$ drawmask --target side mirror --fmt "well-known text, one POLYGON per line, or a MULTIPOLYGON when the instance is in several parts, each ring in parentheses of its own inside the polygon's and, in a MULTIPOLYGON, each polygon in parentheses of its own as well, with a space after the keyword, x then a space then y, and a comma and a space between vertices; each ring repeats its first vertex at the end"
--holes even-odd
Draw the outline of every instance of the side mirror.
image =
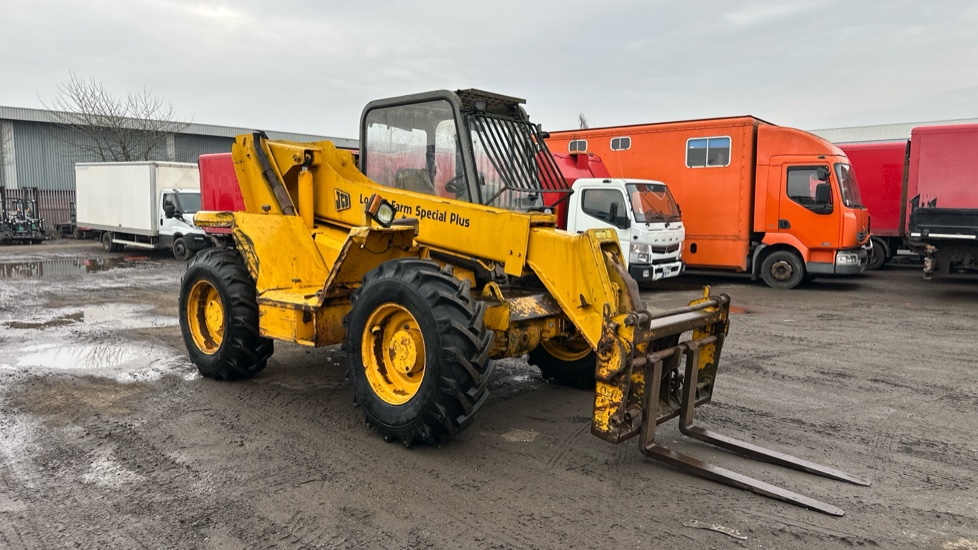
POLYGON ((171 203, 164 204, 164 213, 166 218, 170 219, 174 218, 176 210, 175 206, 171 203))
POLYGON ((630 226, 630 219, 626 216, 619 216, 619 202, 611 202, 609 209, 609 222, 620 229, 628 229, 630 226))
POLYGON ((824 167, 818 167, 817 170, 816 176, 819 181, 823 181, 827 182, 829 179, 829 172, 828 168, 824 167))

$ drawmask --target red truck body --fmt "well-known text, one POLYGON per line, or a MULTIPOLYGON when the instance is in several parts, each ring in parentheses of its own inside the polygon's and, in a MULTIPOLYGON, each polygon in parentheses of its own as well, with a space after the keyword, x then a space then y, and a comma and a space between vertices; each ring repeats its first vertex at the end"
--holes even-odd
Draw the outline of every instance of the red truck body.
POLYGON ((838 144, 852 164, 863 201, 871 216, 871 227, 873 246, 866 269, 877 269, 894 256, 899 248, 903 248, 903 229, 906 225, 901 223, 901 203, 907 142, 902 141, 850 144, 838 144))
POLYGON ((911 142, 907 197, 908 201, 918 196, 920 206, 931 205, 940 208, 978 209, 978 184, 975 177, 978 172, 978 124, 915 127, 911 134, 911 142))
MULTIPOLYGON (((895 255, 897 248, 907 247, 928 257, 925 272, 928 276, 939 268, 945 271, 952 261, 960 266, 975 266, 978 253, 978 186, 975 182, 975 174, 978 170, 978 124, 916 127, 912 130, 909 144, 905 141, 839 145, 851 162, 855 171, 863 200, 871 213, 874 251, 885 255, 877 266, 895 255)), ((873 268, 874 261, 871 257, 869 267, 873 268)))
MULTIPOLYGON (((554 160, 569 186, 573 186, 576 180, 586 178, 612 178, 611 174, 598 156, 586 153, 578 154, 552 153, 554 160)), ((563 200, 557 204, 555 212, 559 228, 566 229, 568 216, 568 200, 563 200)), ((567 197, 567 193, 544 193, 544 202, 548 207, 563 198, 567 197)))
POLYGON ((935 272, 948 273, 952 265, 959 269, 978 269, 978 186, 975 175, 978 170, 978 124, 920 127, 912 129, 908 173, 906 178, 905 205, 907 225, 905 241, 912 250, 925 255, 924 277, 929 279, 935 272))
MULTIPOLYGON (((245 204, 235 172, 231 153, 201 154, 198 160, 198 168, 200 175, 200 184, 202 211, 245 211, 245 204)), ((208 228, 207 232, 218 233, 230 233, 230 229, 224 228, 208 228)))
POLYGON ((900 208, 906 147, 906 142, 902 141, 889 142, 858 144, 844 144, 838 145, 850 160, 855 171, 863 202, 872 217, 872 236, 901 237, 900 208))

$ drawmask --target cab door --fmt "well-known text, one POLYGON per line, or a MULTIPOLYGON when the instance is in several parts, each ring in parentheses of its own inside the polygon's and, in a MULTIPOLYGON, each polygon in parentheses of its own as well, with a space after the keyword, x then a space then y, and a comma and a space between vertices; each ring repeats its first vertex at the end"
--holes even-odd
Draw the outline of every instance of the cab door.
POLYGON ((624 253, 628 255, 629 240, 631 217, 628 203, 624 193, 621 189, 610 187, 587 187, 576 192, 580 193, 580 208, 576 213, 574 227, 567 229, 577 233, 582 233, 590 229, 601 228, 614 228, 618 234, 619 241, 624 253))
POLYGON ((810 162, 795 164, 787 162, 781 165, 781 181, 777 225, 777 232, 791 234, 810 250, 839 249, 842 205, 834 183, 829 163, 814 163, 810 162))

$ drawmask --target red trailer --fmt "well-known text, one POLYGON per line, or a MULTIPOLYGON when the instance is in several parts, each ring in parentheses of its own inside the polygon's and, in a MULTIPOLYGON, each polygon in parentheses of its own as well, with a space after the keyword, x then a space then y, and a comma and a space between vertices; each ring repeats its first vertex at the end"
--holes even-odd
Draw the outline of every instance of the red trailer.
POLYGON ((913 128, 911 135, 909 161, 905 187, 904 218, 907 222, 905 240, 910 249, 925 255, 924 277, 928 278, 937 271, 947 273, 952 264, 959 268, 978 269, 978 183, 975 175, 978 171, 978 124, 935 126, 913 128))
POLYGON ((897 248, 906 248, 925 256, 924 274, 927 279, 936 271, 948 272, 952 264, 959 268, 978 268, 978 183, 974 180, 978 169, 978 124, 931 126, 913 128, 910 140, 864 144, 843 144, 839 146, 850 160, 858 178, 861 195, 872 216, 872 236, 875 252, 880 253, 870 262, 880 265, 895 255, 897 248))
POLYGON ((903 184, 905 159, 907 154, 907 141, 900 141, 838 145, 849 159, 856 174, 861 197, 871 216, 871 236, 873 244, 867 265, 867 270, 875 270, 894 257, 899 249, 904 248, 901 218, 901 200, 903 184))

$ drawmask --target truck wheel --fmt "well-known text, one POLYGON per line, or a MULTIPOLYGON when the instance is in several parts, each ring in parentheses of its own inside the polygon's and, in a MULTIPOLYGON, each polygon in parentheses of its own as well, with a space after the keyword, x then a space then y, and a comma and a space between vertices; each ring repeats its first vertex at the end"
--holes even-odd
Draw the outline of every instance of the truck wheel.
POLYGON ((766 257, 762 263, 761 272, 761 277, 769 287, 781 289, 791 289, 795 287, 804 279, 805 271, 801 259, 794 253, 784 250, 780 250, 772 253, 766 257))
POLYGON ((264 369, 273 351, 273 341, 260 336, 255 284, 239 255, 235 251, 213 249, 197 255, 189 265, 181 283, 179 314, 181 330, 190 358, 204 377, 221 380, 236 380, 250 377, 264 369))
POLYGON ((185 239, 183 237, 179 237, 174 240, 172 249, 175 259, 182 261, 188 261, 193 255, 186 243, 185 239))
POLYGON ((483 321, 485 305, 471 298, 469 284, 440 271, 434 262, 410 258, 387 261, 363 277, 363 284, 352 296, 352 310, 344 320, 346 339, 344 344, 356 403, 363 411, 367 421, 388 441, 399 439, 406 447, 418 442, 431 444, 444 437, 454 436, 469 425, 488 396, 487 384, 491 369, 489 354, 492 338, 483 321))
POLYGON ((872 248, 869 252, 868 262, 866 268, 868 270, 876 270, 880 268, 885 264, 889 257, 888 249, 885 243, 881 240, 875 238, 871 240, 873 244, 872 248))
POLYGON ((552 380, 559 384, 582 389, 592 389, 595 384, 596 355, 586 340, 579 338, 571 341, 544 340, 529 354, 528 363, 536 366, 540 369, 542 377, 546 380, 552 380))
POLYGON ((117 243, 112 242, 113 238, 113 234, 110 232, 103 232, 101 236, 101 241, 104 249, 108 252, 117 252, 122 250, 123 246, 117 243))

